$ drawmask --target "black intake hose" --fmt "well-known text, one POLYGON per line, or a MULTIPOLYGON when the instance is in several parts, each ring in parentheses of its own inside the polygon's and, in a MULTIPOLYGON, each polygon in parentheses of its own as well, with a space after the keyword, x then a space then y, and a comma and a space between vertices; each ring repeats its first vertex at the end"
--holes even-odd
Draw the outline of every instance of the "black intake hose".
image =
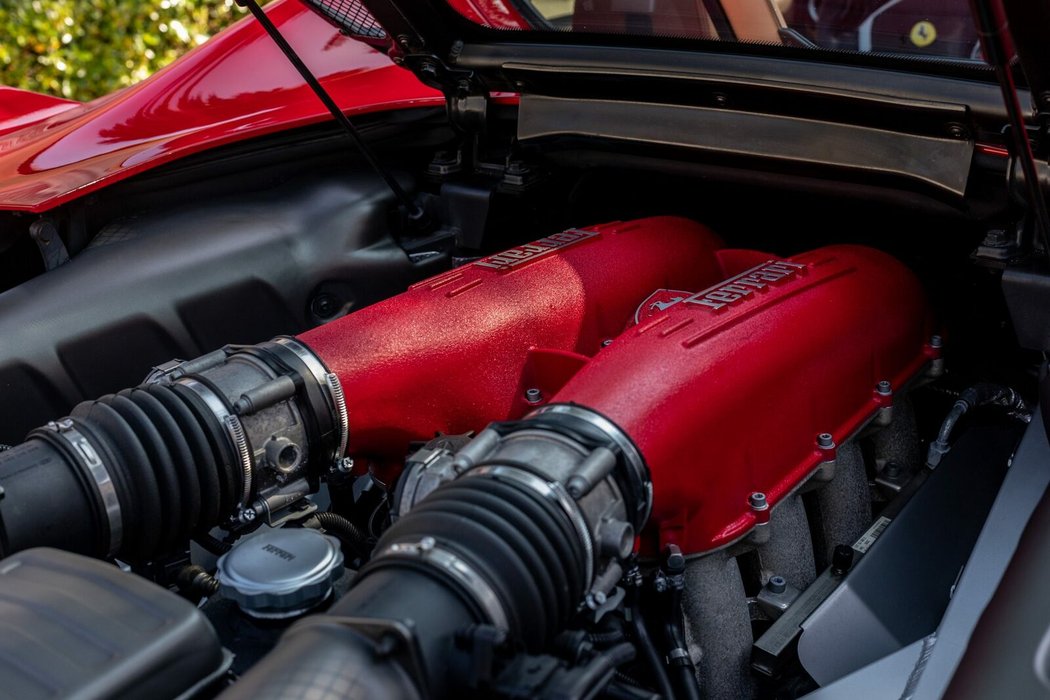
MULTIPOLYGON (((398 519, 377 542, 372 560, 360 570, 349 592, 324 615, 314 616, 292 627, 275 651, 249 671, 223 698, 266 698, 309 697, 326 700, 344 697, 342 689, 367 685, 372 697, 458 697, 478 692, 451 669, 461 669, 468 629, 497 628, 504 631, 509 648, 537 655, 550 647, 581 609, 610 592, 618 582, 634 536, 622 520, 635 512, 635 504, 648 511, 648 475, 621 436, 607 442, 593 436, 568 439, 588 420, 597 433, 614 434, 615 426, 577 406, 517 423, 503 432, 493 425, 458 453, 466 472, 433 490, 398 519), (589 484, 572 495, 565 485, 585 476, 589 484), (624 497, 620 484, 638 482, 638 491, 624 497), (627 533, 628 542, 606 536, 608 532, 627 533), (630 469, 633 480, 614 473, 630 469)), ((616 666, 635 657, 633 645, 622 643, 603 651, 575 676, 569 697, 588 696, 611 682, 616 666)))
POLYGON ((35 546, 49 546, 97 557, 111 555, 140 559, 170 551, 173 545, 217 524, 221 513, 229 513, 236 505, 243 477, 234 468, 235 461, 207 413, 182 386, 157 385, 128 390, 76 406, 69 418, 32 431, 22 445, 0 454, 0 478, 5 498, 0 504, 3 526, 3 556, 35 546))
MULTIPOLYGON (((563 512, 524 487, 485 476, 455 481, 439 488, 389 529, 376 544, 377 556, 360 571, 352 588, 326 615, 316 616, 292 628, 277 649, 228 691, 224 698, 263 698, 314 697, 334 700, 342 695, 331 690, 329 672, 347 680, 386 678, 389 684, 375 690, 373 697, 407 698, 419 694, 424 686, 431 697, 442 697, 449 692, 449 658, 456 648, 456 634, 475 624, 505 624, 511 635, 535 651, 562 630, 584 593, 583 553, 563 512), (378 625, 412 630, 423 668, 374 674, 378 664, 375 636, 340 632, 363 619, 374 620, 378 625), (318 648, 338 640, 342 654, 326 654, 324 672, 312 672, 314 686, 303 687, 304 676, 293 672, 305 663, 316 669, 318 648), (492 606, 479 602, 479 594, 495 596, 492 606)), ((390 662, 403 663, 398 655, 389 655, 390 662)))
POLYGON ((0 453, 0 556, 42 545, 97 557, 117 557, 135 563, 183 549, 192 537, 204 538, 214 526, 245 528, 271 515, 270 505, 292 503, 316 485, 317 475, 306 472, 306 464, 327 465, 341 452, 339 417, 331 380, 318 360, 302 344, 288 337, 255 346, 228 348, 160 371, 146 384, 76 406, 69 416, 32 431, 22 444, 0 453), (301 457, 293 464, 279 459, 281 454, 301 457))

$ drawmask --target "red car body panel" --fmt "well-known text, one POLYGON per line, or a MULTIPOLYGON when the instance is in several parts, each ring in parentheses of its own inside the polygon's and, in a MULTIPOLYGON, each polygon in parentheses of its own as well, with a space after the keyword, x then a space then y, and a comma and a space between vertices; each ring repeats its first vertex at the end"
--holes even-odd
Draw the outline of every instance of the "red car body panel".
POLYGON ((0 86, 0 135, 19 129, 75 107, 80 103, 73 101, 5 86, 0 86))
POLYGON ((938 352, 928 345, 934 326, 920 283, 904 265, 882 252, 857 246, 831 246, 780 261, 755 251, 723 250, 718 255, 727 274, 734 276, 679 302, 625 332, 577 373, 551 401, 580 404, 601 412, 631 436, 649 466, 654 487, 653 512, 642 548, 651 553, 672 542, 688 553, 706 552, 732 542, 769 518, 769 511, 751 509, 749 495, 764 492, 768 506, 776 506, 822 464, 834 459, 834 449, 819 449, 817 435, 828 432, 840 444, 893 400, 875 390, 882 379, 899 388, 914 377, 938 352))
MULTIPOLYGON (((0 92, 0 159, 0 209, 41 212, 129 176, 216 146, 332 119, 330 115, 258 24, 248 17, 149 78, 133 86, 83 105, 18 91, 0 92), (28 126, 3 134, 4 127, 19 122, 28 126)), ((444 97, 392 63, 386 55, 345 36, 296 0, 278 0, 267 7, 268 14, 344 110, 351 115, 390 109, 444 105, 444 97)))
POLYGON ((468 19, 482 25, 494 28, 516 30, 530 28, 529 23, 511 3, 503 0, 448 0, 448 5, 468 19))

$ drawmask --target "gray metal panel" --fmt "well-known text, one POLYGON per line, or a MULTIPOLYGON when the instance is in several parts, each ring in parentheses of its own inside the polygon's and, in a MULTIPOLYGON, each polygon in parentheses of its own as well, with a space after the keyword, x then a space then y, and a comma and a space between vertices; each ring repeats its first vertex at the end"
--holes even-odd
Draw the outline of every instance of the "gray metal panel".
POLYGON ((907 686, 908 679, 920 656, 923 644, 921 639, 827 686, 805 696, 802 700, 898 700, 907 686))
POLYGON ((798 646, 799 659, 813 678, 823 686, 934 632, 944 613, 959 573, 968 558, 1006 472, 1006 464, 1021 432, 1014 428, 976 428, 963 434, 953 449, 842 583, 802 625, 803 630, 798 646))
POLYGON ((1022 533, 1038 502, 1050 482, 1050 450, 1040 414, 1037 412, 1027 430, 1010 469, 938 630, 938 641, 915 688, 914 700, 934 700, 942 697, 963 655, 978 620, 997 588, 1005 570, 1015 552, 1022 533))
POLYGON ((899 177, 941 193, 958 197, 965 192, 973 150, 972 141, 904 134, 873 128, 782 116, 667 104, 581 99, 569 99, 524 95, 520 100, 518 134, 519 141, 555 136, 582 135, 636 143, 672 145, 711 154, 756 157, 790 163, 827 166, 866 174, 899 177))

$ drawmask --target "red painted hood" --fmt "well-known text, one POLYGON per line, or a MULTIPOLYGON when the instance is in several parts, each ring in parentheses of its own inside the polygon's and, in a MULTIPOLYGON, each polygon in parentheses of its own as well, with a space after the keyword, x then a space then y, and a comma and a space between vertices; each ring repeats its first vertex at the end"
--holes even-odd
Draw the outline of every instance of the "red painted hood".
MULTIPOLYGON (((257 23, 248 17, 139 84, 83 105, 7 89, 0 96, 6 107, 0 111, 0 209, 41 212, 140 172, 216 146, 326 120, 332 118, 257 23)), ((410 72, 397 67, 384 55, 344 35, 295 0, 279 0, 266 7, 270 17, 347 113, 356 114, 387 109, 444 104, 440 94, 417 81, 410 72)))

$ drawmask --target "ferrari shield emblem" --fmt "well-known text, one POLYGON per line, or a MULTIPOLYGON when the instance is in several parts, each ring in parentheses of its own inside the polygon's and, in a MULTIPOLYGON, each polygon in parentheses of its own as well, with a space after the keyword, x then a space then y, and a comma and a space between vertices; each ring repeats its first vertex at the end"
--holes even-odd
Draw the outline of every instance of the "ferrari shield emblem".
POLYGON ((679 290, 659 289, 654 292, 639 305, 634 315, 634 325, 638 324, 671 307, 692 295, 692 292, 679 290))

